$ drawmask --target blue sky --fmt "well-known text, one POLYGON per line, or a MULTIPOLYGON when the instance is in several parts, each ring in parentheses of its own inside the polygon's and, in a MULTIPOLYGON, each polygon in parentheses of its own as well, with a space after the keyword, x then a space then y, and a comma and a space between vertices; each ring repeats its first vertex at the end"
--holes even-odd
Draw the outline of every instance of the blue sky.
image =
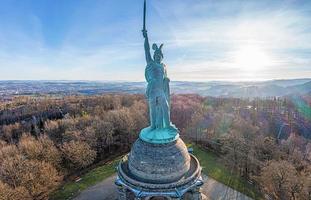
MULTIPOLYGON (((169 75, 172 80, 193 80, 197 81, 218 80, 257 80, 311 77, 311 1, 245 0, 148 0, 147 27, 151 42, 164 43, 164 61, 168 67, 169 75)), ((0 0, 0 80, 7 80, 119 80, 140 81, 144 80, 144 69, 145 65, 142 33, 142 0, 0 0)))

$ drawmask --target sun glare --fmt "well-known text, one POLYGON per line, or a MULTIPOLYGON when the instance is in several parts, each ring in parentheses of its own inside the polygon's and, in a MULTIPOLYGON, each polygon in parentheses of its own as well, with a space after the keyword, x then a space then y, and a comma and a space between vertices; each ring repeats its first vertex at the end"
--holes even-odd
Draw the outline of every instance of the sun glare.
POLYGON ((253 74, 267 68, 267 66, 271 64, 272 61, 270 57, 263 49, 258 46, 254 45, 247 45, 239 48, 233 55, 233 60, 234 66, 244 72, 248 73, 253 74))

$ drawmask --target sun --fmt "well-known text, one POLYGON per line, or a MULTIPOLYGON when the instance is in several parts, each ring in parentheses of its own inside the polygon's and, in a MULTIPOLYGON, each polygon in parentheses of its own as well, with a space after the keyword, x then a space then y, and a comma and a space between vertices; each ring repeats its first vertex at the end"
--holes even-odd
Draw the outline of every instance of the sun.
POLYGON ((272 62, 272 60, 265 50, 261 48, 257 45, 244 45, 246 46, 242 46, 236 50, 233 54, 233 61, 234 67, 235 67, 243 72, 251 74, 256 74, 254 73, 259 72, 267 68, 272 62))

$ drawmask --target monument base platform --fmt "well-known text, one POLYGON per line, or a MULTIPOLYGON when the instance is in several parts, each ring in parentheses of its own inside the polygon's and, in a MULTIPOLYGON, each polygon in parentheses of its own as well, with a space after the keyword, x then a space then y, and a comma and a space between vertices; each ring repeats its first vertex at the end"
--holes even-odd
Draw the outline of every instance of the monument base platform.
POLYGON ((186 146, 180 138, 175 141, 170 143, 162 144, 147 143, 139 139, 135 142, 129 155, 125 156, 119 164, 118 169, 118 176, 115 182, 118 188, 119 200, 153 200, 157 199, 174 200, 200 200, 204 199, 200 189, 203 184, 203 181, 201 175, 201 168, 199 162, 195 156, 188 153, 186 146))

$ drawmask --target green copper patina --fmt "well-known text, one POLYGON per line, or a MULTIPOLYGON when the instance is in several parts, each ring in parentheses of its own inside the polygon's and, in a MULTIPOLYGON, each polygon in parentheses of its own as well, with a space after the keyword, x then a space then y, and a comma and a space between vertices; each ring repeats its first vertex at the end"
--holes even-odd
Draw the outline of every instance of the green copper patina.
POLYGON ((167 76, 166 65, 162 63, 163 57, 162 49, 163 45, 162 43, 158 48, 157 44, 153 44, 152 48, 154 52, 153 58, 151 57, 150 48, 147 31, 145 26, 146 16, 146 0, 144 2, 144 16, 143 31, 142 29, 144 40, 145 56, 147 64, 145 71, 145 77, 148 84, 146 92, 146 96, 148 100, 150 121, 150 126, 142 130, 140 134, 140 138, 145 141, 152 143, 161 144, 171 142, 179 138, 179 132, 177 128, 171 123, 170 118, 170 93, 169 84, 170 80, 167 76))

